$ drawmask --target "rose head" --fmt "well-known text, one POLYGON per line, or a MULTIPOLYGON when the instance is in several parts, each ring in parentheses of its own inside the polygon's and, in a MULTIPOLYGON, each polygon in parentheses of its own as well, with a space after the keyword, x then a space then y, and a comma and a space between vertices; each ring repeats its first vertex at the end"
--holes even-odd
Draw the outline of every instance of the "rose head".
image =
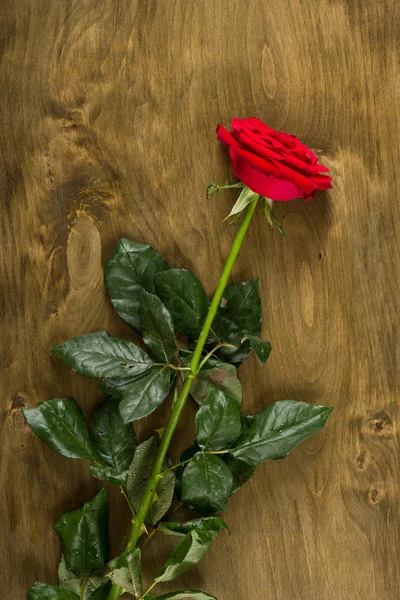
POLYGON ((258 119, 254 118, 243 119, 232 119, 232 131, 228 132, 221 124, 217 126, 217 138, 229 147, 231 161, 234 174, 247 186, 253 191, 269 199, 283 202, 301 198, 309 200, 320 190, 326 190, 331 188, 331 177, 320 173, 330 171, 327 167, 318 163, 318 158, 307 146, 303 144, 293 135, 273 130, 258 119))

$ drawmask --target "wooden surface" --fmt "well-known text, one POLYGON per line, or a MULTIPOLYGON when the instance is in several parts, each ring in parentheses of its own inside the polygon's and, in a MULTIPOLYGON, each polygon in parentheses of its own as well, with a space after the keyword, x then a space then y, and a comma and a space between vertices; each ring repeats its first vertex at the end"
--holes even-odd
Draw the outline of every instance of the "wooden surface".
MULTIPOLYGON (((257 411, 274 399, 295 398, 336 407, 326 429, 283 461, 262 465, 251 482, 232 499, 226 517, 233 531, 231 539, 222 534, 200 566, 182 578, 182 585, 202 587, 222 600, 396 600, 400 597, 398 420, 399 414, 399 129, 398 125, 399 87, 397 57, 400 10, 394 0, 2 0, 0 53, 1 127, 1 303, 1 489, 1 590, 6 599, 22 600, 35 579, 55 583, 60 544, 51 527, 58 515, 92 496, 102 484, 90 478, 85 461, 68 461, 45 448, 25 426, 19 407, 54 397, 74 396, 88 415, 101 398, 96 384, 69 371, 48 354, 52 346, 80 334, 106 328, 112 335, 132 336, 108 303, 102 281, 102 267, 120 235, 153 245, 174 265, 195 270, 212 293, 236 228, 221 222, 235 198, 229 192, 204 200, 209 181, 224 182, 232 177, 225 147, 215 141, 215 126, 236 117, 257 116, 273 127, 292 132, 317 151, 333 173, 334 189, 305 205, 297 201, 279 209, 288 238, 283 242, 261 217, 254 223, 234 271, 235 281, 260 275, 264 305, 264 334, 273 344, 273 354, 263 371, 251 358, 240 371, 245 390, 244 410, 257 411)), ((110 488, 112 553, 119 552, 129 517, 118 491, 110 488)), ((153 538, 145 568, 149 576, 166 553, 170 542, 153 538)), ((188 441, 192 411, 188 410, 177 436, 180 448, 188 441)), ((154 413, 146 429, 161 425, 168 407, 154 413)))

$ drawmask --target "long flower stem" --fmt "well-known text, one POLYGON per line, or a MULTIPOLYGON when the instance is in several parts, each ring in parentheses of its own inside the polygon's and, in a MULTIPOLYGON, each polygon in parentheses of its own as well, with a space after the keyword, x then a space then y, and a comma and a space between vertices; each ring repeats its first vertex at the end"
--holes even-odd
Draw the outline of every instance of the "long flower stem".
MULTIPOLYGON (((212 324, 237 257, 257 204, 259 197, 257 196, 248 207, 235 238, 223 270, 194 351, 190 365, 190 371, 187 375, 178 397, 174 404, 167 424, 164 430, 148 484, 135 518, 132 521, 132 527, 126 545, 126 550, 134 548, 143 530, 142 527, 152 502, 159 482, 162 477, 162 470, 169 447, 183 409, 198 371, 203 349, 207 340, 212 324)), ((109 600, 116 600, 122 595, 122 588, 114 583, 109 595, 109 600)))

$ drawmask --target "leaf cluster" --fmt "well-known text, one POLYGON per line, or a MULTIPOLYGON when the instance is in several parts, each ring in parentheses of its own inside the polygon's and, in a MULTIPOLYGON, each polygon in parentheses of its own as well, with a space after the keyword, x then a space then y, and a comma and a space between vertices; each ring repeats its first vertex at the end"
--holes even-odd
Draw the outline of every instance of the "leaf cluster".
POLYGON ((121 317, 143 339, 141 343, 115 338, 102 331, 82 335, 55 347, 52 354, 80 375, 97 379, 107 397, 93 414, 88 426, 80 406, 72 398, 55 398, 22 410, 32 431, 50 448, 69 459, 89 459, 91 476, 120 486, 129 504, 134 520, 149 481, 158 450, 157 438, 151 437, 138 445, 132 423, 149 415, 165 401, 173 386, 178 390, 188 373, 194 379, 190 394, 199 405, 196 417, 196 436, 192 446, 185 450, 176 464, 166 458, 146 519, 146 524, 165 534, 181 538, 168 559, 156 576, 150 589, 143 593, 140 549, 129 549, 108 563, 108 500, 104 490, 77 510, 62 515, 53 527, 63 541, 63 558, 60 565, 58 587, 36 582, 28 593, 28 600, 52 598, 58 600, 106 600, 111 581, 139 599, 145 596, 147 600, 212 599, 211 595, 195 590, 185 590, 156 596, 151 592, 156 584, 173 580, 199 562, 226 523, 215 514, 226 510, 229 499, 252 475, 257 465, 264 461, 281 459, 325 424, 331 408, 288 400, 273 403, 254 416, 241 415, 242 390, 236 369, 252 352, 263 366, 271 353, 271 344, 261 339, 262 313, 258 278, 226 287, 197 371, 192 370, 192 352, 209 309, 209 299, 199 279, 191 271, 170 268, 164 258, 149 246, 121 239, 105 269, 105 284, 112 303, 121 317), (175 497, 186 507, 196 510, 202 516, 182 523, 163 520, 175 497))

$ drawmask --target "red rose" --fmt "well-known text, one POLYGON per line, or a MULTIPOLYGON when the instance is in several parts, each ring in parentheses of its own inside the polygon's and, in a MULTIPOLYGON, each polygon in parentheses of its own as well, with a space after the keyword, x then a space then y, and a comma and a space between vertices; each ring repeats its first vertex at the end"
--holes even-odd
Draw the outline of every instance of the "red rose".
POLYGON ((247 186, 253 191, 269 199, 279 201, 287 201, 299 198, 310 199, 320 190, 331 189, 331 177, 320 173, 329 171, 328 167, 318 164, 318 157, 294 136, 283 132, 275 131, 256 118, 232 119, 232 131, 228 132, 221 124, 217 126, 217 138, 229 147, 231 161, 234 174, 247 186))

